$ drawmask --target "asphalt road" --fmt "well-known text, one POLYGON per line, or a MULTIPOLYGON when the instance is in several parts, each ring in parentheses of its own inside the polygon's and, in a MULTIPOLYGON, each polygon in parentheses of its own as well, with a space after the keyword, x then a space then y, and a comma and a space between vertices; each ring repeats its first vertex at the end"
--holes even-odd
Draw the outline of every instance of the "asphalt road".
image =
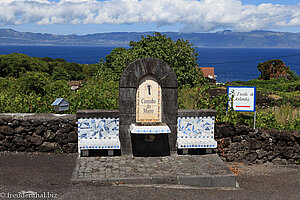
POLYGON ((161 199, 159 200, 170 199, 248 199, 300 199, 300 166, 253 165, 249 166, 232 162, 228 164, 237 174, 237 179, 239 184, 239 188, 202 188, 174 185, 134 185, 118 183, 108 184, 101 184, 96 182, 74 183, 70 182, 71 175, 76 162, 76 155, 72 154, 64 154, 24 153, 16 153, 0 152, 0 199, 16 199, 18 193, 23 192, 28 195, 30 192, 37 192, 40 196, 44 195, 52 198, 61 199, 128 199, 132 200, 139 199, 161 199))

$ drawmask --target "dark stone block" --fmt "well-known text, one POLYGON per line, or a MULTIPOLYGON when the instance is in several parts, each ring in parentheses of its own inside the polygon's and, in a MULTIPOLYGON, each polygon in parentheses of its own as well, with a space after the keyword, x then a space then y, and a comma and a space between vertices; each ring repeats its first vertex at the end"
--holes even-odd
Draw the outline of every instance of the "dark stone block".
POLYGON ((177 101, 178 97, 178 90, 174 88, 162 88, 162 100, 165 101, 171 100, 173 101, 177 101))
POLYGON ((31 136, 31 140, 30 138, 32 144, 36 146, 38 146, 42 144, 43 140, 44 139, 40 136, 31 136))
POLYGON ((217 113, 216 110, 208 109, 178 109, 178 117, 199 117, 212 116, 216 116, 217 113))
POLYGON ((286 146, 286 142, 284 141, 279 141, 278 140, 277 145, 281 147, 285 147, 286 146))
POLYGON ((55 145, 55 143, 45 142, 40 146, 39 150, 42 152, 51 152, 55 150, 56 143, 55 145))
POLYGON ((175 152, 177 151, 177 147, 176 145, 177 141, 177 137, 176 134, 172 133, 168 135, 168 139, 169 147, 171 152, 175 152))
POLYGON ((129 72, 124 72, 120 79, 119 87, 122 88, 137 88, 138 84, 138 77, 136 77, 133 73, 129 72))
POLYGON ((157 59, 149 58, 145 58, 142 60, 144 64, 144 67, 146 74, 154 74, 153 69, 154 71, 154 69, 158 63, 157 64, 157 59))
POLYGON ((77 142, 77 137, 78 139, 76 132, 72 131, 74 132, 70 132, 68 135, 68 142, 72 143, 73 142, 77 142))
MULTIPOLYGON (((32 126, 36 127, 37 126, 41 125, 43 122, 39 120, 34 120, 32 124, 32 126)), ((50 123, 51 123, 51 122, 50 121, 50 123)))
POLYGON ((1 141, 0 142, 0 149, 6 150, 12 147, 13 144, 11 143, 5 139, 1 141))
POLYGON ((293 147, 282 147, 284 148, 280 148, 280 156, 281 154, 283 158, 289 159, 293 158, 294 154, 293 147))
POLYGON ((167 75, 162 78, 161 77, 161 81, 162 87, 167 88, 176 88, 178 87, 178 83, 176 73, 175 75, 174 71, 169 71, 169 73, 167 75))
POLYGON ((136 99, 136 93, 137 89, 135 88, 120 88, 119 93, 119 97, 120 101, 134 101, 135 103, 136 99))
POLYGON ((121 148, 121 155, 132 155, 132 146, 131 139, 120 138, 121 148))
POLYGON ((153 74, 157 76, 160 79, 164 77, 170 73, 170 71, 172 71, 171 67, 167 65, 167 64, 162 61, 158 60, 157 63, 157 64, 153 70, 153 74))
POLYGON ((129 113, 128 114, 136 113, 136 102, 134 101, 119 101, 119 112, 123 114, 129 113))
POLYGON ((163 113, 176 113, 174 114, 178 113, 178 103, 176 99, 176 101, 174 100, 170 101, 162 101, 162 105, 163 113))
POLYGON ((40 125, 37 127, 36 128, 34 132, 38 135, 42 135, 44 132, 45 130, 46 132, 46 128, 42 125, 40 125))
POLYGON ((130 139, 131 137, 131 135, 129 131, 130 125, 120 125, 119 128, 119 138, 130 139))
POLYGON ((7 147, 2 146, 0 142, 0 151, 6 151, 7 149, 7 147))
POLYGON ((164 114, 163 112, 162 117, 162 122, 167 124, 170 125, 177 125, 177 114, 175 113, 168 113, 164 114))
POLYGON ((260 159, 266 156, 267 154, 267 152, 261 149, 257 150, 256 149, 257 156, 258 154, 258 159, 260 159))
POLYGON ((23 126, 27 127, 31 126, 31 123, 30 122, 26 120, 27 121, 24 121, 20 124, 23 126))
POLYGON ((257 157, 257 153, 255 152, 249 152, 249 153, 245 155, 245 157, 248 163, 253 163, 256 159, 257 157))
POLYGON ((17 147, 17 151, 22 152, 26 150, 26 147, 22 146, 18 148, 17 147))
POLYGON ((16 128, 15 129, 15 133, 19 134, 22 133, 26 132, 27 129, 25 127, 21 126, 20 126, 16 128))
POLYGON ((168 134, 168 141, 171 153, 172 152, 178 151, 177 150, 176 144, 177 140, 177 125, 168 125, 171 131, 171 134, 168 134))
POLYGON ((267 154, 267 156, 270 161, 277 157, 279 154, 280 153, 277 147, 272 150, 274 151, 269 151, 267 154))
POLYGON ((244 125, 237 125, 236 127, 236 131, 237 135, 247 135, 248 134, 250 130, 249 127, 248 127, 244 125))
POLYGON ((232 139, 233 142, 241 142, 242 138, 241 136, 234 136, 232 139))
POLYGON ((76 114, 77 119, 80 118, 100 118, 104 117, 117 118, 119 117, 119 110, 110 110, 98 109, 96 110, 78 110, 76 114))
POLYGON ((239 143, 231 143, 230 146, 230 151, 234 153, 236 153, 241 150, 241 144, 239 143))
POLYGON ((7 125, 7 122, 3 119, 0 118, 0 126, 4 126, 7 125))
POLYGON ((14 128, 19 126, 20 125, 20 121, 18 120, 14 120, 11 122, 11 126, 14 128))
POLYGON ((7 141, 12 142, 13 138, 13 136, 11 135, 8 136, 7 134, 6 139, 7 141))
POLYGON ((144 63, 142 59, 139 59, 135 61, 128 66, 129 70, 132 72, 133 72, 134 75, 139 78, 145 76, 147 73, 145 68, 144 63))
POLYGON ((250 148, 255 150, 256 149, 260 149, 262 146, 262 142, 256 139, 252 138, 250 138, 248 142, 249 142, 249 144, 250 148))
POLYGON ((14 132, 13 128, 12 128, 8 126, 1 126, 0 129, 0 134, 7 135, 13 135, 14 133, 14 132))
POLYGON ((120 125, 130 125, 136 122, 136 115, 134 114, 120 114, 120 118, 119 119, 120 125))
POLYGON ((51 121, 47 126, 48 129, 50 129, 55 132, 59 129, 59 121, 57 120, 53 121, 51 121))
POLYGON ((54 139, 56 134, 51 130, 47 130, 44 134, 44 136, 43 137, 48 140, 50 140, 54 139))
POLYGON ((77 143, 69 143, 65 145, 62 147, 63 152, 68 153, 76 153, 78 148, 77 147, 77 143))
POLYGON ((284 159, 278 158, 274 158, 276 159, 272 160, 272 163, 276 165, 286 165, 287 163, 288 162, 284 159))
POLYGON ((225 138, 223 138, 223 143, 225 147, 228 147, 229 146, 231 142, 231 138, 229 137, 225 138))
POLYGON ((71 124, 67 123, 63 123, 60 128, 60 131, 63 133, 68 133, 72 131, 73 131, 73 126, 71 124))
POLYGON ((16 136, 14 137, 12 142, 17 146, 24 146, 24 141, 21 136, 16 136))
POLYGON ((168 125, 168 126, 170 129, 171 130, 171 134, 175 134, 176 138, 177 136, 177 125, 168 125))
POLYGON ((56 141, 60 144, 67 144, 68 142, 68 136, 67 138, 64 134, 60 133, 55 136, 55 141, 56 141))
MULTIPOLYGON (((216 124, 215 134, 215 138, 219 139, 221 138, 228 137, 234 135, 235 135, 235 130, 233 126, 232 125, 222 124, 216 124)), ((180 114, 179 112, 178 115, 180 114)))

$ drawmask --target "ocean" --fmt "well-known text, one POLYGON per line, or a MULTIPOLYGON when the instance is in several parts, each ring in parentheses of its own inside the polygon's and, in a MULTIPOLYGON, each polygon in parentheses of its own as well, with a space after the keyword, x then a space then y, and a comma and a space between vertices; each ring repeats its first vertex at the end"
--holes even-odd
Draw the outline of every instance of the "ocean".
MULTIPOLYGON (((280 59, 284 61, 286 65, 298 75, 300 74, 300 49, 250 48, 196 48, 199 55, 198 60, 199 66, 215 67, 215 75, 217 75, 217 82, 223 82, 237 80, 245 81, 258 78, 260 73, 257 69, 257 65, 262 62, 272 59, 280 59)), ((15 53, 22 53, 34 57, 40 57, 63 58, 68 62, 72 62, 84 64, 91 64, 96 63, 110 53, 115 47, 87 46, 14 46, 8 45, 10 46, 0 46, 0 55, 15 53)))

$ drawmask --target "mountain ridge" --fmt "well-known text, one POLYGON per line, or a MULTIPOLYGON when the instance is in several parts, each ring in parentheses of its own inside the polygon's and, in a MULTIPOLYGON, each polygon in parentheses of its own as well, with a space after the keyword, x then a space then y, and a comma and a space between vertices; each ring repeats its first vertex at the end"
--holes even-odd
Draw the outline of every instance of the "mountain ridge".
MULTIPOLYGON (((181 39, 188 40, 196 46, 199 47, 226 48, 300 48, 300 33, 262 31, 264 30, 247 32, 233 32, 228 30, 212 33, 190 33, 168 32, 162 32, 160 33, 166 35, 174 40, 181 39)), ((60 35, 44 33, 21 32, 11 29, 0 29, 0 45, 35 45, 76 46, 100 46, 123 47, 128 47, 130 41, 139 41, 142 36, 153 35, 154 32, 149 31, 147 32, 121 32, 97 33, 82 35, 71 34, 69 35, 60 35)))

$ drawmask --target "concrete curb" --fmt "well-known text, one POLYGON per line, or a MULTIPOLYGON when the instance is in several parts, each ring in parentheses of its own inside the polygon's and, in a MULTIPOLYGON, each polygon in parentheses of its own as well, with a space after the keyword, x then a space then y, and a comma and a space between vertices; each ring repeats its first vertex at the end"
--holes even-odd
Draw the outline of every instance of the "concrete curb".
POLYGON ((102 183, 114 183, 137 184, 172 184, 185 185, 203 187, 237 187, 236 177, 233 175, 220 175, 192 176, 181 176, 163 177, 165 176, 159 177, 130 177, 108 178, 87 178, 81 179, 76 177, 76 173, 73 172, 71 180, 71 182, 75 183, 82 182, 89 182, 94 181, 102 183))

